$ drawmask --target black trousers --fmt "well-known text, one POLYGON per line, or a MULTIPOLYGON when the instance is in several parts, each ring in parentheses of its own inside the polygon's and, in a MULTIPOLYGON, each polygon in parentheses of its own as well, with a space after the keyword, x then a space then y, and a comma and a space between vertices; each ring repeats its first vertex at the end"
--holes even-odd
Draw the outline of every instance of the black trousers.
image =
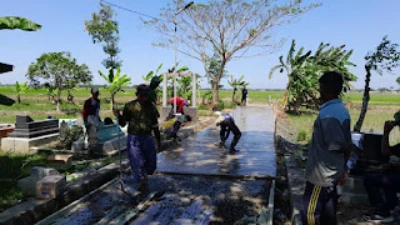
POLYGON ((303 225, 337 225, 336 215, 337 207, 337 203, 338 195, 337 197, 336 187, 324 187, 313 184, 307 181, 303 198, 303 207, 302 215, 303 225))
POLYGON ((229 128, 230 128, 231 131, 234 135, 234 137, 231 143, 230 149, 233 150, 237 144, 241 137, 241 132, 238 127, 237 127, 235 123, 231 124, 229 128))
POLYGON ((241 104, 246 105, 246 103, 247 97, 242 97, 241 102, 241 104))
POLYGON ((393 210, 399 203, 397 196, 397 192, 400 192, 400 174, 395 172, 389 172, 385 173, 376 173, 367 175, 364 179, 364 185, 372 205, 379 214, 385 216, 390 216, 390 210, 393 210), (383 189, 385 196, 385 201, 382 196, 381 191, 383 189))

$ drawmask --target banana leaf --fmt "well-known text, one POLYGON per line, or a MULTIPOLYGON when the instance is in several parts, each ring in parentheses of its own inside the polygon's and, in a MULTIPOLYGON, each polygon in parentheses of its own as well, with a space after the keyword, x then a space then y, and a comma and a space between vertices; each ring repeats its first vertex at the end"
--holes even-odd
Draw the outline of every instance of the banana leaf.
POLYGON ((3 73, 9 72, 13 71, 13 66, 8 64, 2 63, 0 63, 0 74, 3 73))
POLYGON ((19 29, 25 31, 36 31, 40 29, 41 29, 41 25, 38 24, 25 18, 20 17, 8 16, 6 17, 0 17, 0 30, 6 30, 4 29, 10 30, 19 29))

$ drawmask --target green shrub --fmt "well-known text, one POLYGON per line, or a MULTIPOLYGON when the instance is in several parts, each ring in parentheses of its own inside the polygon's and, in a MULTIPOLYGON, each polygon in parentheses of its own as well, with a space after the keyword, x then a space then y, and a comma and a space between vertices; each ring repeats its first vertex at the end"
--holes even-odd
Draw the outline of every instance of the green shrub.
POLYGON ((303 130, 299 132, 297 136, 297 141, 305 141, 307 137, 307 135, 306 131, 303 130))
POLYGON ((198 110, 206 110, 209 108, 205 105, 199 105, 198 108, 198 110))
POLYGON ((221 110, 225 109, 225 103, 221 100, 220 99, 218 106, 219 106, 219 110, 221 110))

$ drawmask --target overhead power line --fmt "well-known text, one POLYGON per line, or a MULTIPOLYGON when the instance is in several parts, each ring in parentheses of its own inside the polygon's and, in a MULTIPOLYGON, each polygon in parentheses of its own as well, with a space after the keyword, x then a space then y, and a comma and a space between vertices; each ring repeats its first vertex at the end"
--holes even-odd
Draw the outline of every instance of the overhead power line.
POLYGON ((104 0, 100 0, 100 2, 101 2, 108 5, 113 6, 115 7, 129 12, 135 14, 146 17, 158 20, 160 20, 167 21, 150 15, 148 15, 144 13, 142 13, 138 11, 130 9, 117 5, 113 3, 108 2, 104 0))

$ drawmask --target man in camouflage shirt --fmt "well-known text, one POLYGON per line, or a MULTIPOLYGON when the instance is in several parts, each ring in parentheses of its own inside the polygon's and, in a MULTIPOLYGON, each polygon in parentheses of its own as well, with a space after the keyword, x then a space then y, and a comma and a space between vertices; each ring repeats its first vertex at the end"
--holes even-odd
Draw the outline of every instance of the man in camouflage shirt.
POLYGON ((157 158, 156 155, 156 148, 153 136, 152 135, 152 131, 154 131, 157 147, 160 148, 160 134, 157 116, 157 111, 154 105, 148 100, 149 89, 147 85, 142 84, 137 87, 136 99, 126 104, 122 113, 122 115, 118 109, 114 109, 114 114, 118 117, 119 125, 124 127, 128 122, 128 132, 127 149, 134 180, 135 182, 139 182, 142 180, 147 181, 147 175, 153 174, 156 169, 157 158))

